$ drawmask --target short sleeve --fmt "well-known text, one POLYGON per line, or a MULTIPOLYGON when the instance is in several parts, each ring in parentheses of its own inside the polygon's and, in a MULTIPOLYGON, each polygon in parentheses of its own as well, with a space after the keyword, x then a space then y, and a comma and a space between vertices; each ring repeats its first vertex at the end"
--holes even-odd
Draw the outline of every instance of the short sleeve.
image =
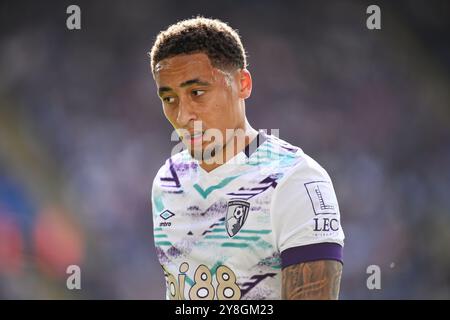
POLYGON ((164 166, 158 170, 158 172, 154 178, 153 181, 151 189, 151 201, 153 217, 154 222, 159 214, 162 210, 161 205, 161 189, 159 185, 160 176, 160 172, 163 170, 164 166))
POLYGON ((282 267, 304 262, 322 260, 335 260, 343 262, 344 233, 341 224, 339 207, 332 182, 327 172, 315 161, 307 155, 303 155, 303 159, 281 180, 275 190, 271 205, 272 224, 276 245, 281 253, 282 267))

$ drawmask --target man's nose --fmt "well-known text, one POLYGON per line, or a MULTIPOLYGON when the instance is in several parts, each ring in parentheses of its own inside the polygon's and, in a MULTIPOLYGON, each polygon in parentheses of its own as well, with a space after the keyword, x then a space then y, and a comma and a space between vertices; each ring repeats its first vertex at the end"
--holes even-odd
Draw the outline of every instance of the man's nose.
POLYGON ((198 120, 197 119, 197 117, 193 107, 189 102, 182 102, 181 100, 180 104, 179 111, 178 109, 177 121, 180 126, 186 127, 192 119, 192 121, 198 120))

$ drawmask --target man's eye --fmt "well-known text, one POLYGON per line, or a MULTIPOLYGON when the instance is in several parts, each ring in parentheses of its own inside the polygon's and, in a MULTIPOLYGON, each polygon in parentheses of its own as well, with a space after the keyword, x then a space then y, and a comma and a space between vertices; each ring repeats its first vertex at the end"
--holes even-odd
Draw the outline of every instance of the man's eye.
POLYGON ((176 100, 175 99, 174 97, 165 97, 161 100, 163 100, 163 102, 168 103, 172 103, 176 100))
POLYGON ((205 90, 193 90, 192 93, 194 96, 200 96, 204 94, 205 92, 205 90))

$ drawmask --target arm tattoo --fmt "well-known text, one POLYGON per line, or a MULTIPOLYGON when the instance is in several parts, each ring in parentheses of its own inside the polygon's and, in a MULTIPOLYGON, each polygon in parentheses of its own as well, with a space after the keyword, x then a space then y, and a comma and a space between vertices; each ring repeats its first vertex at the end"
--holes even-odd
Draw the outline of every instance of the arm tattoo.
POLYGON ((339 293, 340 282, 342 271, 342 265, 340 262, 332 260, 322 260, 320 261, 316 261, 297 264, 289 266, 283 269, 282 274, 282 299, 296 300, 299 299, 312 299, 316 300, 329 299, 338 299, 339 293))

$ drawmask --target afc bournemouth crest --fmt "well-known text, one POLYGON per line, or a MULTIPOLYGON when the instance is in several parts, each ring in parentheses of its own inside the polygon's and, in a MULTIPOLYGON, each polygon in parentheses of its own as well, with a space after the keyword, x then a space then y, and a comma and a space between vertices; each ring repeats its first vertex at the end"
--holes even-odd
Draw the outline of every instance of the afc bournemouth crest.
POLYGON ((229 236, 232 237, 237 234, 242 227, 246 220, 249 212, 250 205, 247 201, 239 200, 230 200, 227 205, 226 220, 226 229, 229 236))

